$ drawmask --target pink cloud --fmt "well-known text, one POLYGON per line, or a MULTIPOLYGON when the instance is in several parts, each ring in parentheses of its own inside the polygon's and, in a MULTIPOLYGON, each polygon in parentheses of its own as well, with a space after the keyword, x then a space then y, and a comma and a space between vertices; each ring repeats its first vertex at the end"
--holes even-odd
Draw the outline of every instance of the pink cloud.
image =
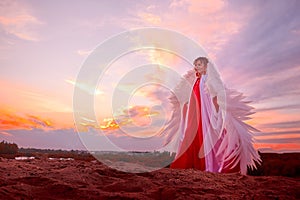
POLYGON ((0 8, 0 24, 5 31, 9 34, 13 35, 21 39, 31 41, 38 41, 40 40, 40 36, 38 35, 36 31, 36 27, 45 24, 31 14, 29 9, 27 5, 22 4, 19 2, 8 2, 7 4, 3 4, 0 8))
POLYGON ((190 0, 185 2, 189 5, 188 7, 188 11, 191 13, 195 13, 200 14, 204 16, 211 14, 213 14, 222 10, 226 4, 224 0, 212 0, 208 1, 204 0, 190 0))
POLYGON ((0 131, 0 135, 1 134, 5 136, 12 136, 12 134, 4 131, 0 131))
POLYGON ((6 113, 3 111, 1 111, 1 116, 2 116, 0 120, 0 130, 8 130, 25 129, 29 130, 35 128, 50 129, 52 128, 52 124, 49 120, 45 119, 43 119, 40 117, 32 115, 25 115, 13 113, 6 113))

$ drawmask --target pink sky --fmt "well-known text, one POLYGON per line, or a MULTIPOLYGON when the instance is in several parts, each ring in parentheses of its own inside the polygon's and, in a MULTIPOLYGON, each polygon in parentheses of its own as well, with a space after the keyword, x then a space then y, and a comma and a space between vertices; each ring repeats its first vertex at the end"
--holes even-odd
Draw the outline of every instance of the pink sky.
MULTIPOLYGON (((24 147, 74 149, 85 149, 79 138, 74 124, 72 102, 74 84, 82 64, 92 50, 103 41, 116 34, 133 28, 152 27, 160 27, 176 31, 198 42, 218 66, 226 85, 244 93, 256 109, 249 123, 263 132, 256 136, 256 147, 264 151, 299 152, 300 148, 300 57, 300 17, 298 13, 300 4, 297 0, 279 1, 254 1, 214 0, 210 1, 196 0, 137 1, 114 1, 50 1, 0 1, 0 81, 1 85, 0 114, 0 140, 14 142, 24 147)), ((98 127, 87 119, 82 126, 92 132, 80 137, 90 137, 92 142, 95 132, 92 127, 110 130, 106 133, 113 142, 120 144, 131 144, 131 140, 119 134, 120 127, 110 116, 110 107, 111 97, 107 92, 113 90, 122 76, 132 70, 132 66, 138 66, 149 63, 158 63, 171 66, 182 74, 190 67, 178 58, 165 52, 145 50, 121 57, 110 67, 95 93, 97 118, 102 127, 98 127)), ((142 132, 128 127, 140 137, 146 132, 151 134, 147 127, 152 120, 164 118, 154 105, 167 105, 166 101, 157 97, 168 94, 163 88, 155 93, 151 87, 144 87, 137 91, 129 103, 131 107, 126 109, 132 113, 131 119, 124 115, 121 126, 129 125, 142 126, 142 132)), ((109 140, 101 138, 99 143, 103 144, 103 148, 110 150, 109 140)), ((88 83, 80 83, 79 87, 91 93, 88 83)), ((150 146, 144 149, 155 147, 160 142, 156 137, 150 146)), ((138 143, 137 149, 143 149, 143 145, 138 143)), ((124 110, 120 109, 120 116, 124 110)), ((124 90, 129 89, 122 85, 124 90)))

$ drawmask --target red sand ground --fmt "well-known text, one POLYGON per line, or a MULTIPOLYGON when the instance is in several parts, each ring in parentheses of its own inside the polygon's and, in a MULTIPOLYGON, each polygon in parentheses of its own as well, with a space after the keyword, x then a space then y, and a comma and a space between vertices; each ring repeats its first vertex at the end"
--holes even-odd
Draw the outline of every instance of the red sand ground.
POLYGON ((185 170, 164 168, 153 172, 132 174, 119 171, 110 168, 98 162, 76 161, 62 161, 56 160, 50 161, 46 159, 25 161, 19 161, 8 159, 0 158, 0 198, 3 199, 146 199, 237 199, 296 199, 300 197, 300 178, 293 178, 278 176, 244 176, 236 173, 232 174, 216 174, 190 169, 185 170))

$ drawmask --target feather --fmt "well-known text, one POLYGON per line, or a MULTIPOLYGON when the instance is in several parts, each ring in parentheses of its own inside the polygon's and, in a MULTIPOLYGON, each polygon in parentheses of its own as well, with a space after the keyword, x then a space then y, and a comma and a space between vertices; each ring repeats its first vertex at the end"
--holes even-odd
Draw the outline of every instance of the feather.
POLYGON ((244 122, 245 119, 251 119, 250 117, 246 117, 256 112, 252 111, 253 107, 249 106, 247 101, 242 101, 242 94, 234 90, 226 89, 226 107, 226 111, 225 128, 227 132, 224 137, 220 146, 218 150, 217 155, 223 154, 224 158, 224 162, 234 159, 234 162, 230 163, 222 167, 226 168, 232 164, 231 168, 235 167, 239 162, 242 175, 247 173, 247 165, 251 168, 256 168, 255 161, 259 164, 261 163, 261 159, 258 153, 253 146, 253 133, 260 131, 255 128, 244 122))
POLYGON ((189 100, 193 85, 196 79, 194 70, 188 70, 187 73, 182 76, 179 83, 175 88, 168 99, 171 104, 172 110, 171 116, 170 120, 165 123, 164 129, 160 132, 159 136, 164 136, 165 139, 163 145, 164 146, 168 145, 172 140, 176 140, 176 142, 173 148, 173 151, 176 151, 178 147, 180 138, 183 138, 184 130, 184 117, 186 113, 184 112, 187 112, 183 109, 185 105, 187 105, 189 100))

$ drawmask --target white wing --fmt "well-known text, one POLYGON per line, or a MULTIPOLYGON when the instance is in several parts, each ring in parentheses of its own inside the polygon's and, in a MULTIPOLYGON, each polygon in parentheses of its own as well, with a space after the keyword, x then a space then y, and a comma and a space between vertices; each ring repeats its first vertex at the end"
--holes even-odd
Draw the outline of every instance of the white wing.
POLYGON ((252 168, 256 168, 255 162, 260 163, 261 161, 260 157, 257 151, 254 149, 253 144, 254 140, 253 135, 254 132, 259 132, 259 131, 245 122, 245 120, 251 119, 248 115, 254 114, 253 107, 249 106, 250 101, 244 101, 245 97, 243 94, 235 90, 227 88, 224 84, 217 69, 211 61, 207 67, 208 77, 206 83, 208 89, 212 97, 217 96, 217 100, 220 107, 223 122, 221 130, 218 134, 220 138, 222 134, 224 129, 226 129, 227 133, 221 141, 222 141, 217 153, 217 156, 222 154, 222 162, 225 166, 220 166, 224 168, 231 166, 230 168, 234 168, 240 162, 241 173, 246 175, 247 171, 247 166, 252 168), (232 160, 231 164, 228 162, 232 160), (223 163, 227 163, 226 165, 223 163))
POLYGON ((226 88, 226 112, 225 123, 224 127, 228 133, 224 137, 218 151, 217 155, 223 155, 223 163, 227 162, 231 160, 233 161, 222 168, 225 168, 231 166, 230 168, 232 168, 240 162, 241 173, 246 175, 247 171, 247 166, 252 168, 256 168, 255 162, 261 163, 261 160, 257 150, 254 149, 253 144, 254 140, 253 136, 254 132, 258 132, 260 131, 243 121, 250 119, 249 115, 254 114, 253 109, 249 104, 252 101, 244 101, 245 97, 243 94, 235 90, 226 88))
POLYGON ((163 144, 164 146, 168 145, 171 141, 175 140, 176 142, 174 145, 173 149, 175 152, 178 148, 179 143, 179 139, 183 137, 184 130, 184 126, 185 118, 184 120, 185 112, 184 107, 187 106, 191 93, 193 85, 196 79, 195 72, 194 70, 189 70, 181 79, 179 83, 175 88, 173 92, 168 99, 169 99, 169 101, 172 105, 172 111, 170 120, 166 123, 164 130, 162 131, 160 135, 164 135, 165 139, 163 144))

